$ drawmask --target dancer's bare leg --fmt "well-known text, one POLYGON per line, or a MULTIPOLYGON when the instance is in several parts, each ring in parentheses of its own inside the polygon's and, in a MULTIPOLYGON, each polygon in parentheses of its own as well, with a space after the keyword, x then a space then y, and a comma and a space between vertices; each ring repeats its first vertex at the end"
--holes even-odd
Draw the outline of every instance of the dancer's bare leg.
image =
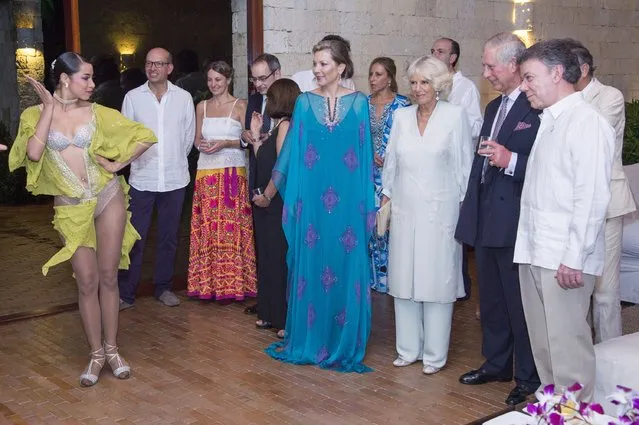
POLYGON ((80 247, 76 251, 71 260, 78 288, 78 302, 80 314, 87 339, 91 347, 90 362, 80 377, 80 384, 83 386, 91 386, 98 382, 101 369, 103 368, 105 361, 105 355, 101 340, 102 331, 100 305, 98 298, 99 279, 97 261, 95 250, 87 247, 80 247))
POLYGON ((119 191, 108 204, 96 219, 97 247, 97 261, 99 277, 99 300, 102 316, 102 322, 104 329, 104 338, 106 343, 115 346, 117 338, 119 307, 119 291, 117 278, 126 218, 126 210, 123 192, 119 191))
POLYGON ((99 282, 99 277, 96 253, 92 248, 84 247, 79 247, 71 259, 71 262, 75 276, 78 288, 78 305, 86 336, 92 351, 99 350, 102 346, 101 336, 102 332, 100 306, 98 294, 99 282))
POLYGON ((118 353, 118 349, 116 344, 117 338, 119 311, 119 291, 117 279, 126 219, 126 208, 123 192, 119 190, 96 219, 97 245, 97 256, 98 260, 100 300, 105 339, 104 347, 106 358, 115 376, 121 379, 127 379, 130 375, 130 368, 118 353))

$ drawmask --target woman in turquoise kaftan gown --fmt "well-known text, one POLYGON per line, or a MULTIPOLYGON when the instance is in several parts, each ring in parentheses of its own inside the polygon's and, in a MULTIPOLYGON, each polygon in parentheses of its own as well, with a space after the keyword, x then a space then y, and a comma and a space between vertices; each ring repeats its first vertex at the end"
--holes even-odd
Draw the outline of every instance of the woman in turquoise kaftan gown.
POLYGON ((352 77, 352 67, 346 46, 338 41, 321 41, 314 49, 314 69, 319 88, 298 97, 293 114, 291 126, 273 173, 275 182, 284 200, 283 226, 289 247, 287 256, 289 293, 285 340, 271 345, 266 351, 272 358, 295 364, 311 364, 342 372, 365 372, 371 370, 362 363, 370 331, 371 312, 370 293, 371 263, 368 251, 368 242, 375 223, 373 171, 373 157, 367 96, 339 87, 339 77, 348 78, 352 77))

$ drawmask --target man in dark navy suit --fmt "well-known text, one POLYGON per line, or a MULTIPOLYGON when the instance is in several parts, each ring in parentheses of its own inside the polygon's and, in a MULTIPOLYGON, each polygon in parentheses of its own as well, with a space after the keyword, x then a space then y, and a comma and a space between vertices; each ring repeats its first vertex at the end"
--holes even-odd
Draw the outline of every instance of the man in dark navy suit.
MULTIPOLYGON (((251 143, 253 140, 250 129, 251 121, 254 113, 262 114, 263 118, 263 123, 261 133, 268 133, 271 129, 272 125, 272 121, 270 117, 264 113, 267 101, 266 94, 272 83, 281 77, 281 66, 277 57, 268 53, 264 53, 256 57, 251 66, 251 76, 250 80, 253 84, 257 92, 249 96, 245 119, 245 130, 242 134, 240 142, 242 148, 247 149, 252 149, 251 143)), ((249 198, 253 197, 252 193, 255 186, 255 180, 256 170, 255 157, 252 152, 249 155, 249 198)), ((257 304, 245 307, 245 313, 249 314, 253 314, 257 313, 257 304)))
POLYGON ((526 49, 519 37, 509 33, 499 33, 485 43, 482 59, 483 75, 501 95, 487 105, 481 135, 488 138, 484 148, 480 148, 475 156, 455 235, 457 239, 475 248, 483 339, 482 352, 486 360, 480 368, 463 374, 459 379, 462 384, 476 385, 494 381, 511 381, 513 377, 513 362, 516 386, 505 400, 507 404, 514 405, 524 401, 528 395, 535 392, 540 384, 534 362, 522 305, 517 265, 512 263, 519 216, 520 201, 527 161, 539 127, 539 111, 532 109, 525 95, 520 90, 521 79, 516 61, 517 56, 526 49))

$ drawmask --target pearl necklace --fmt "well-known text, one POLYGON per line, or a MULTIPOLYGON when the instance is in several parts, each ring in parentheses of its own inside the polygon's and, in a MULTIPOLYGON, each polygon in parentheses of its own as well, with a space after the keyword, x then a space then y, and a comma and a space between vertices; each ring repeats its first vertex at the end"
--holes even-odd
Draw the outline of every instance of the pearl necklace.
POLYGON ((67 106, 78 102, 79 99, 78 98, 72 99, 65 99, 61 98, 58 94, 54 92, 53 94, 53 98, 64 106, 67 106))

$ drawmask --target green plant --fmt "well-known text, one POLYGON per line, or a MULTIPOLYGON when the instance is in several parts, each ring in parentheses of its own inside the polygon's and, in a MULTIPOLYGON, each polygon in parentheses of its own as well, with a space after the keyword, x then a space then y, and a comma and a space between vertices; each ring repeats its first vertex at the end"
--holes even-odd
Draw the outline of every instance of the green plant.
POLYGON ((54 0, 41 0, 41 14, 43 18, 44 19, 48 19, 54 16, 55 12, 55 4, 54 0))
POLYGON ((624 142, 622 154, 622 161, 624 165, 639 163, 639 99, 635 99, 630 102, 627 102, 625 106, 625 112, 626 118, 624 136, 624 142))

